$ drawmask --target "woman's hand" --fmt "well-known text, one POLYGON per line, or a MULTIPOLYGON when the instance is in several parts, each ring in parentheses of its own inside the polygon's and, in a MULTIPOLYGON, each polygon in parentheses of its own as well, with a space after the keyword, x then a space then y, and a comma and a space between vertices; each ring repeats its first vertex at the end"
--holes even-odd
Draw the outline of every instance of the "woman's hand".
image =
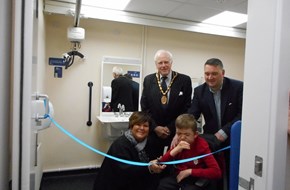
POLYGON ((156 159, 157 160, 153 160, 149 162, 150 164, 148 167, 148 168, 151 174, 152 173, 161 173, 166 167, 166 165, 164 165, 158 164, 158 160, 156 159))

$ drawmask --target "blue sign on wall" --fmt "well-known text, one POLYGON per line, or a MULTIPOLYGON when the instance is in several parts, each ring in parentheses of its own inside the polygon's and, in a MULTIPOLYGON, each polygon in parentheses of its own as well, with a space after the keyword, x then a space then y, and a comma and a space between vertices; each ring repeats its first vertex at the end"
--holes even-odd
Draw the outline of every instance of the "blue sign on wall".
POLYGON ((134 78, 140 78, 140 71, 128 71, 127 73, 129 74, 134 78))
POLYGON ((66 63, 63 58, 54 58, 50 57, 49 60, 49 65, 56 66, 65 66, 66 64, 66 63))

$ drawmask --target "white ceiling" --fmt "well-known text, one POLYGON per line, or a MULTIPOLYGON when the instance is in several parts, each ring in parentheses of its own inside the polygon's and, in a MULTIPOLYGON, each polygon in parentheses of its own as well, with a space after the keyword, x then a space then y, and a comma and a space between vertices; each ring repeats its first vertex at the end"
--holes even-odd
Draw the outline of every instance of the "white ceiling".
MULTIPOLYGON (((139 24, 145 24, 151 26, 158 26, 183 30, 215 34, 220 35, 245 38, 246 23, 232 28, 225 27, 218 29, 209 28, 209 26, 203 25, 200 29, 200 22, 205 19, 217 14, 226 10, 240 13, 247 14, 247 0, 132 0, 125 9, 124 11, 118 11, 112 12, 108 15, 101 11, 102 9, 94 7, 94 14, 99 14, 98 16, 86 15, 85 17, 125 22, 139 24), (117 19, 112 17, 113 13, 117 15, 117 19), (205 30, 205 26, 208 28, 205 30)), ((67 14, 75 9, 76 0, 44 0, 44 12, 63 14, 67 14)), ((92 8, 91 6, 81 5, 81 12, 83 13, 86 8, 92 8)))
MULTIPOLYGON (((226 10, 235 12, 240 13, 247 14, 247 0, 131 0, 131 1, 125 10, 130 12, 139 13, 150 15, 161 16, 163 17, 179 19, 188 21, 199 22, 226 10)), ((246 24, 241 25, 236 27, 246 29, 246 24)))

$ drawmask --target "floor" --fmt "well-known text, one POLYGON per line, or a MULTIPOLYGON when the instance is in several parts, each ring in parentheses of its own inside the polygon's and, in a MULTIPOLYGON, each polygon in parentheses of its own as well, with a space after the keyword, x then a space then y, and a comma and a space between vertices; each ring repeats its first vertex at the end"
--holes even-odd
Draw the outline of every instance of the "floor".
POLYGON ((58 172, 44 173, 42 178, 40 190, 92 190, 93 186, 97 173, 97 169, 85 169, 87 170, 68 171, 62 172, 58 172))

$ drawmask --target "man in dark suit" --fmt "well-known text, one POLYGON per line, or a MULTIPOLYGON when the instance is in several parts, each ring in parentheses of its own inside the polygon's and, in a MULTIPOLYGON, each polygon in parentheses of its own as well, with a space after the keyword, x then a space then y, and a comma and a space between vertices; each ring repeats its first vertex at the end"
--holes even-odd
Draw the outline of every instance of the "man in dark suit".
MULTIPOLYGON (((194 89, 194 94, 189 112, 194 115, 197 120, 202 114, 205 122, 203 126, 204 134, 211 134, 215 141, 222 147, 228 146, 230 142, 231 128, 232 124, 238 120, 241 120, 242 111, 243 91, 243 82, 225 77, 224 76, 225 72, 222 61, 216 58, 213 58, 206 61, 204 65, 204 71, 205 83, 199 86, 194 89)), ((229 149, 225 153, 225 159, 227 179, 228 179, 229 169, 229 149)))
POLYGON ((133 103, 134 111, 138 111, 139 103, 139 83, 133 80, 133 78, 129 73, 125 73, 127 74, 124 74, 124 76, 131 80, 131 84, 133 89, 132 93, 133 103))
POLYGON ((133 100, 133 89, 131 84, 131 80, 124 76, 123 77, 123 72, 122 68, 114 66, 113 71, 112 71, 114 79, 113 79, 111 83, 112 93, 111 101, 110 105, 114 112, 119 111, 120 107, 118 106, 119 104, 124 105, 125 111, 134 111, 133 100))
POLYGON ((144 79, 143 86, 143 90, 141 100, 141 107, 142 111, 147 111, 151 114, 154 124, 151 129, 151 132, 149 136, 150 141, 153 145, 152 152, 151 154, 157 157, 163 155, 164 147, 169 146, 175 133, 175 120, 181 113, 186 113, 191 104, 192 86, 190 77, 188 76, 171 70, 172 64, 173 62, 172 55, 169 51, 163 50, 158 50, 155 55, 154 59, 157 70, 157 73, 147 75, 144 79))

